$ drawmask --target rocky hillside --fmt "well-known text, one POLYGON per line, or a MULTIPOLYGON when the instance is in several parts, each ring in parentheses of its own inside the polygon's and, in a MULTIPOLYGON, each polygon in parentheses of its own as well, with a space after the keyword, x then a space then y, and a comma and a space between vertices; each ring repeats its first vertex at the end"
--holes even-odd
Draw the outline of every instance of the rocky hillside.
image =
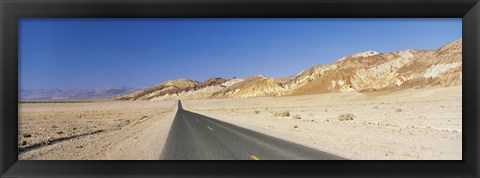
POLYGON ((317 65, 305 70, 294 76, 278 78, 270 78, 260 75, 250 77, 243 79, 232 79, 214 78, 201 82, 185 79, 170 80, 153 87, 114 98, 121 100, 161 100, 184 99, 217 98, 238 98, 268 96, 302 95, 332 92, 368 92, 397 90, 409 88, 417 88, 433 86, 453 86, 462 84, 462 40, 460 39, 447 44, 436 50, 406 50, 388 53, 381 53, 374 51, 367 51, 346 56, 328 65, 317 65))
POLYGON ((303 72, 287 84, 292 92, 288 94, 296 95, 321 93, 341 91, 339 92, 355 91, 364 92, 396 89, 415 88, 429 86, 446 86, 461 85, 462 41, 460 38, 436 50, 407 50, 396 52, 382 54, 377 52, 371 52, 360 54, 349 55, 331 64, 323 66, 315 66, 303 72))
POLYGON ((159 98, 157 97, 169 96, 167 95, 177 94, 192 89, 199 84, 197 81, 195 81, 188 79, 177 79, 175 80, 169 80, 157 85, 153 87, 142 90, 129 94, 116 97, 114 98, 116 99, 127 100, 154 100, 159 98))

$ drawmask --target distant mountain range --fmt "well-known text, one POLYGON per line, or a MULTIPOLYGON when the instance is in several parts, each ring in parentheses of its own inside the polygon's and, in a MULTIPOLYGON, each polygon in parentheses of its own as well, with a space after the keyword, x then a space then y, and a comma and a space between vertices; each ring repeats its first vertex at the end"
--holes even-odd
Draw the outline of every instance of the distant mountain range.
POLYGON ((212 78, 202 82, 186 79, 169 80, 155 86, 112 98, 119 100, 165 100, 188 99, 221 98, 240 98, 266 96, 282 96, 315 94, 331 92, 368 92, 387 91, 435 86, 453 86, 462 84, 462 38, 449 43, 436 50, 424 50, 412 49, 388 53, 381 53, 374 51, 367 51, 346 56, 328 65, 317 65, 305 70, 294 76, 278 78, 271 78, 261 75, 257 75, 243 79, 237 78, 212 78))
POLYGON ((117 88, 105 88, 99 89, 77 90, 70 90, 48 89, 23 89, 19 91, 19 101, 28 101, 51 100, 85 100, 104 99, 109 98, 120 95, 131 93, 136 91, 140 89, 129 87, 121 87, 117 88))

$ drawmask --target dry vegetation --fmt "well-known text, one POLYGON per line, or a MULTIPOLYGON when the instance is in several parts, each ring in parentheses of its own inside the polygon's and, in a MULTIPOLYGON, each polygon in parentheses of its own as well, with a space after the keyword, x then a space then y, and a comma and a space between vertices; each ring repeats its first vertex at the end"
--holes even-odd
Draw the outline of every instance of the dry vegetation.
POLYGON ((276 117, 289 117, 290 116, 290 112, 288 111, 283 111, 279 112, 275 112, 273 115, 276 117))
POLYGON ((347 121, 354 120, 355 116, 352 114, 341 114, 338 116, 338 120, 341 121, 347 121))

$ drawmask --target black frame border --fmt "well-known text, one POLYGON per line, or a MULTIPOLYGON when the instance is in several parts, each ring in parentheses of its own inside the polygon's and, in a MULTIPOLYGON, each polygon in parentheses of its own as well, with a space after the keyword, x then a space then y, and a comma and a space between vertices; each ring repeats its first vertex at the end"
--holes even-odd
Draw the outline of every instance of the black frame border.
POLYGON ((480 36, 480 4, 478 0, 309 0, 178 0, 62 0, 0 0, 0 142, 0 177, 105 177, 122 176, 131 177, 135 176, 178 177, 322 177, 381 177, 388 176, 405 177, 409 176, 422 177, 478 177, 480 168, 479 155, 479 102, 480 36), (447 18, 463 18, 463 85, 462 89, 463 125, 463 161, 286 161, 259 161, 255 162, 239 161, 41 161, 17 161, 18 105, 18 19, 24 17, 107 18, 171 17, 232 18, 244 17, 251 18, 259 17, 264 18, 315 18, 319 17, 328 18, 447 18))

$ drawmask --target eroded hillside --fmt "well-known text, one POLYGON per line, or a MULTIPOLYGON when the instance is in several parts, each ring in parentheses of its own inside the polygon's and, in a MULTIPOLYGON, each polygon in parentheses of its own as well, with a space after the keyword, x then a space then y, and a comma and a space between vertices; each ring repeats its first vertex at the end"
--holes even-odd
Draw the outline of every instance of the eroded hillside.
POLYGON ((235 78, 230 79, 220 78, 212 78, 203 82, 194 81, 189 79, 179 79, 166 81, 156 86, 129 94, 114 97, 120 100, 162 100, 185 99, 228 98, 242 98, 266 96, 305 95, 332 92, 369 92, 395 90, 410 88, 420 88, 432 86, 453 86, 462 84, 462 38, 449 43, 436 50, 421 50, 411 49, 388 53, 381 53, 374 51, 367 51, 346 56, 328 65, 317 65, 303 71, 296 76, 273 79, 261 75, 257 75, 243 79, 235 78))

